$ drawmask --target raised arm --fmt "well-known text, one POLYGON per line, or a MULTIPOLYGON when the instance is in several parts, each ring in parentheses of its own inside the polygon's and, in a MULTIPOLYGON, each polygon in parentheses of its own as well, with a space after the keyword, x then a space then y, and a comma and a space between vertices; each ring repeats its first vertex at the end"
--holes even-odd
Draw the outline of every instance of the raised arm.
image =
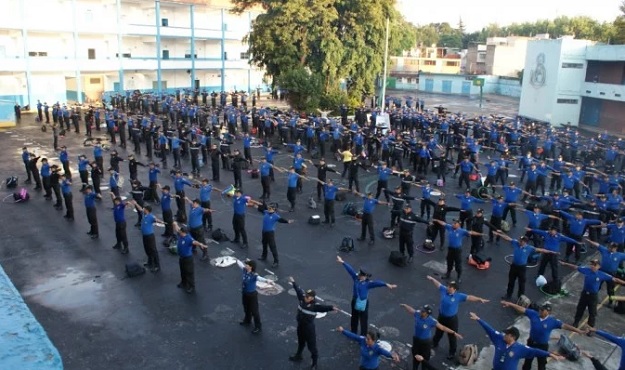
POLYGON ((427 280, 431 281, 437 289, 443 284, 439 282, 439 281, 432 277, 432 276, 429 275, 425 278, 427 278, 427 280))

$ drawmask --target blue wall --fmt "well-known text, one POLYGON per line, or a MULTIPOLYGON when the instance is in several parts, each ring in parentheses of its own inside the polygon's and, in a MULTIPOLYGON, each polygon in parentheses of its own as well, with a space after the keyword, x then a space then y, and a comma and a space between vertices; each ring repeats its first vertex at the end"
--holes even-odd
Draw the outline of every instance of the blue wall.
POLYGON ((4 96, 0 96, 0 121, 15 121, 14 107, 16 102, 23 106, 23 96, 19 95, 6 95, 4 96))

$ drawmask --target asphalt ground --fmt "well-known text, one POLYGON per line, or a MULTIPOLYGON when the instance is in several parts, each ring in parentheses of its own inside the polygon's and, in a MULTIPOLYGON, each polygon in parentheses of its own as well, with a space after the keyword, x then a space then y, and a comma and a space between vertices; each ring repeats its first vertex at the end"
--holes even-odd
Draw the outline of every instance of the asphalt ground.
MULTIPOLYGON (((161 238, 157 236, 162 272, 129 279, 125 277, 124 268, 126 261, 145 261, 139 229, 132 227, 136 215, 127 212, 130 254, 122 255, 111 247, 115 242, 111 202, 107 198, 98 204, 99 240, 90 240, 81 194, 74 188, 75 222, 67 222, 38 191, 31 190, 31 200, 24 204, 13 204, 8 198, 2 204, 0 231, 4 237, 0 254, 0 262, 60 352, 67 369, 244 369, 297 369, 310 367, 309 353, 305 350, 303 364, 292 364, 286 358, 296 350, 296 299, 288 289, 287 276, 294 276, 302 287, 315 289, 325 303, 335 304, 349 313, 352 281, 336 260, 337 248, 344 236, 359 237, 360 223, 352 217, 339 215, 335 227, 307 225, 309 215, 322 214, 322 209, 310 210, 305 205, 316 183, 306 181, 294 213, 280 212, 284 217, 296 220, 292 225, 278 224, 276 236, 281 263, 278 268, 259 262, 259 272, 265 276, 274 275, 284 292, 260 296, 260 310, 263 321, 263 333, 255 336, 238 324, 242 316, 240 271, 236 267, 220 268, 195 259, 197 293, 190 295, 175 287, 179 280, 178 258, 161 246, 161 238)), ((430 254, 416 252, 413 264, 400 269, 387 262, 390 251, 398 249, 398 239, 384 240, 377 234, 374 246, 356 240, 356 251, 340 255, 356 268, 363 267, 376 278, 398 285, 396 290, 378 289, 370 294, 369 320, 401 356, 400 368, 411 368, 408 344, 412 342, 413 320, 398 304, 406 303, 418 308, 426 303, 438 308, 438 295, 433 285, 425 279, 428 274, 439 278, 444 269, 445 253, 440 251, 430 254)), ((497 328, 505 328, 517 316, 510 310, 503 310, 498 303, 506 288, 508 266, 503 258, 513 250, 504 241, 499 245, 487 245, 486 253, 494 259, 489 270, 479 271, 466 264, 460 291, 491 299, 490 304, 466 303, 460 307, 460 331, 465 337, 459 344, 475 343, 481 346, 489 343, 482 329, 468 318, 468 311, 475 311, 497 328)), ((2 175, 18 174, 21 183, 25 176, 20 154, 23 145, 55 159, 50 132, 42 133, 32 116, 24 116, 18 127, 0 132, 2 175)), ((317 337, 320 354, 319 367, 323 369, 357 369, 359 361, 359 348, 332 330, 340 325, 349 328, 349 316, 339 312, 317 320, 317 337)), ((260 257, 261 213, 249 208, 246 224, 250 245, 246 251, 231 243, 211 244, 209 254, 213 258, 232 254, 239 259, 260 257)), ((212 205, 215 210, 213 225, 226 231, 232 238, 232 208, 230 200, 214 194, 212 205)), ((69 133, 61 143, 67 145, 74 170, 77 156, 82 153, 92 157, 92 149, 82 147, 83 134, 69 133)), ((272 200, 287 210, 285 174, 276 174, 276 181, 272 186, 272 200)), ((244 174, 243 187, 245 194, 257 199, 261 192, 259 181, 244 174)), ((389 210, 379 205, 375 212, 376 233, 389 224, 389 210)), ((360 174, 361 189, 375 189, 376 176, 373 172, 360 174)), ((443 339, 432 364, 446 363, 447 341, 443 339)), ((532 284, 533 269, 528 274, 528 295, 532 300, 543 296, 532 284)), ((443 191, 449 195, 460 192, 456 182, 449 178, 443 191)), ((221 182, 213 185, 222 188, 231 183, 232 174, 222 171, 221 182)), ((424 241, 425 225, 418 225, 415 234, 416 245, 424 241)), ((287 152, 277 156, 276 165, 284 167, 291 163, 287 152)), ((521 215, 518 227, 509 234, 516 238, 523 230, 525 219, 521 215)), ((147 170, 139 167, 139 178, 147 183, 147 170)), ((122 176, 128 178, 127 163, 121 162, 122 176)), ((161 176, 161 184, 173 184, 167 176, 161 176)), ((450 206, 458 205, 458 201, 448 196, 450 206)), ((127 158, 127 151, 119 148, 120 157, 127 158)), ((189 190, 190 199, 197 195, 197 190, 189 190)), ((391 368, 390 362, 385 361, 380 368, 391 368)), ((190 162, 183 162, 183 169, 190 170, 190 162)), ((338 201, 336 209, 339 214, 343 204, 338 201)), ((11 195, 10 190, 2 189, 5 197, 11 195)), ((252 156, 258 157, 261 150, 255 149, 252 156)), ((469 252, 467 239, 463 255, 469 252)), ((349 196, 348 201, 359 201, 356 197, 349 196)), ((160 217, 160 207, 155 207, 156 215, 160 217)), ((205 167, 203 173, 209 175, 210 169, 205 167)), ((393 178, 390 187, 400 181, 393 178)), ((106 174, 102 185, 109 182, 106 174)))

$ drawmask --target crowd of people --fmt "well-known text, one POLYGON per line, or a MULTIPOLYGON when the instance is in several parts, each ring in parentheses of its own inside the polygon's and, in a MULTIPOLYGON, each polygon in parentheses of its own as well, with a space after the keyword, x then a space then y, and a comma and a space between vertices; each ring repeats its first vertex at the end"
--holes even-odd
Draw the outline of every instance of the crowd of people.
MULTIPOLYGON (((257 106, 256 95, 248 107, 247 95, 234 94, 229 105, 226 94, 203 94, 158 96, 131 92, 114 97, 101 108, 71 111, 56 103, 52 112, 53 149, 58 150, 58 165, 24 147, 22 157, 27 175, 26 183, 32 182, 57 209, 65 209, 68 222, 75 220, 73 192, 80 188, 92 239, 98 239, 102 232, 98 225, 106 185, 112 201, 116 243, 113 247, 126 255, 129 251, 126 210, 135 209, 149 269, 156 274, 161 268, 154 227, 162 226, 165 240, 176 237, 181 277, 179 287, 189 293, 195 292, 194 255, 202 249, 201 260, 208 260, 207 243, 211 242, 214 218, 211 202, 215 194, 231 197, 233 242, 247 249, 246 208, 255 206, 262 215, 262 262, 272 253, 274 268, 280 264, 275 237, 277 223, 291 223, 272 200, 276 172, 284 173, 290 212, 297 212, 306 183, 313 183, 308 203, 323 202, 324 223, 331 227, 336 223, 335 203, 349 196, 362 203, 358 217, 363 225, 358 240, 375 244, 374 214, 378 204, 389 206, 389 236, 397 236, 399 252, 411 263, 415 249, 415 230, 420 222, 429 240, 447 250, 445 284, 428 276, 440 293, 440 310, 436 320, 429 304, 417 309, 402 303, 402 307, 414 317, 413 369, 430 368, 431 349, 438 347, 445 332, 449 337, 448 360, 457 356, 458 305, 464 301, 486 303, 490 300, 459 292, 462 276, 464 237, 471 237, 471 257, 482 264, 486 261, 484 243, 510 242, 512 259, 502 304, 527 315, 532 323, 528 347, 517 343, 520 331, 513 327, 499 333, 472 313, 496 346, 493 370, 514 369, 524 357, 527 370, 536 356, 539 369, 544 369, 546 357, 563 358, 547 349, 550 330, 562 328, 580 333, 595 332, 622 347, 625 340, 595 328, 599 288, 605 282, 612 305, 616 284, 625 284, 619 271, 625 258, 625 233, 622 191, 625 181, 625 142, 606 134, 583 136, 574 127, 555 127, 518 118, 491 116, 468 117, 438 109, 426 110, 422 99, 387 98, 385 107, 372 110, 358 107, 352 120, 345 106, 340 108, 340 117, 330 118, 313 114, 257 106), (517 299, 525 295, 528 260, 538 257, 538 276, 551 269, 551 284, 561 284, 560 265, 576 269, 585 278, 574 320, 569 326, 552 317, 550 304, 535 310, 514 304, 513 293, 517 284, 517 299), (74 132, 80 132, 78 121, 85 121, 86 144, 93 147, 92 156, 71 156, 71 148, 58 145, 58 136, 68 133, 75 114, 74 132), (376 173, 376 192, 360 191, 359 172, 376 173), (595 247, 602 257, 583 265, 581 249, 595 247), (525 233, 516 240, 506 233, 508 227, 515 228, 518 222, 526 221, 525 233), (139 180, 138 167, 147 167, 147 186, 139 180), (233 185, 226 186, 222 174, 225 170, 233 173, 233 185), (109 139, 92 138, 93 130, 105 130, 109 139), (378 125, 377 118, 388 113, 390 125, 378 125), (587 327, 579 327, 586 308, 589 314, 587 327), (288 158, 289 167, 279 167, 277 159, 288 158), (77 161, 78 177, 70 171, 72 162, 77 161), (451 199, 459 199, 458 208, 446 204, 451 199), (250 170, 251 180, 243 180, 242 172, 250 170), (128 172, 120 170, 120 162, 128 163, 128 172), (449 177, 459 179, 457 184, 446 184, 449 177), (249 193, 262 188, 256 200, 249 193), (447 214, 457 212, 458 217, 450 221, 447 214), (122 196, 121 188, 130 190, 128 197, 122 196), (187 194, 191 189, 198 191, 194 198, 187 194), (447 193, 457 185, 457 195, 447 193), (549 319, 549 325, 534 324, 549 319), (107 172, 108 184, 101 185, 107 172)), ((394 289, 395 285, 372 279, 370 272, 356 270, 338 257, 353 281, 350 331, 339 327, 338 331, 361 346, 361 369, 376 370, 380 355, 397 360, 397 355, 381 347, 368 324, 370 290, 379 287, 394 289)), ((289 360, 300 361, 306 345, 312 354, 312 368, 317 368, 315 321, 316 314, 339 309, 318 303, 314 290, 303 290, 290 278, 299 300, 297 319, 298 350, 289 360)), ((255 260, 237 261, 243 273, 243 303, 245 314, 242 325, 254 324, 253 333, 262 332, 256 292, 257 273, 255 260)), ((38 104, 39 121, 50 122, 48 104, 38 104)))

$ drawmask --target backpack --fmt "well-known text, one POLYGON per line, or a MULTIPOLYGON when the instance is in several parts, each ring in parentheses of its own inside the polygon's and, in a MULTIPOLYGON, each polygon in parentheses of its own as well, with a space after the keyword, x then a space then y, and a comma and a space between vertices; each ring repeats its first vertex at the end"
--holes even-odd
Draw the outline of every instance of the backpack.
POLYGON ((625 301, 617 301, 614 306, 614 312, 618 314, 625 314, 625 301))
POLYGON ((394 228, 384 227, 382 230, 382 236, 386 239, 393 239, 395 236, 395 232, 394 228))
POLYGON ((560 337, 557 344, 559 353, 570 361, 575 361, 579 360, 580 356, 580 350, 577 345, 570 340, 568 336, 564 335, 560 335, 560 337))
POLYGON ((317 209, 317 204, 313 197, 311 195, 308 200, 308 208, 313 209, 317 209))
POLYGON ((308 223, 311 225, 318 225, 321 223, 321 219, 319 215, 311 215, 308 220, 308 223))
POLYGON ((338 201, 345 201, 347 197, 347 192, 343 191, 338 191, 335 196, 335 200, 338 201))
POLYGON ((228 241, 229 238, 227 236, 219 227, 212 232, 211 237, 214 240, 218 242, 223 241, 228 241))
POLYGON ((354 243, 352 238, 350 237, 344 237, 339 248, 339 251, 344 252, 350 252, 354 250, 354 243))
POLYGON ((556 295, 560 293, 561 289, 561 285, 562 285, 560 280, 553 280, 555 281, 551 281, 544 285, 541 289, 545 294, 552 295, 556 295))
POLYGON ((391 251, 389 257, 389 262, 394 265, 398 267, 405 267, 407 264, 407 258, 405 255, 398 251, 391 251))
POLYGON ((131 278, 145 274, 146 270, 143 266, 136 262, 127 262, 125 266, 125 270, 127 277, 131 278))
POLYGON ((354 216, 356 216, 358 212, 353 202, 347 202, 343 208, 343 212, 341 212, 345 215, 354 216))
POLYGON ((8 189, 16 188, 18 184, 18 178, 15 176, 11 176, 6 179, 5 184, 8 189))
POLYGON ((30 196, 27 190, 28 189, 22 188, 20 191, 13 194, 13 199, 14 197, 15 202, 25 202, 29 200, 30 196))
POLYGON ((461 366, 468 366, 472 365, 477 361, 479 353, 478 350, 477 345, 473 344, 466 344, 459 353, 458 360, 461 366))

